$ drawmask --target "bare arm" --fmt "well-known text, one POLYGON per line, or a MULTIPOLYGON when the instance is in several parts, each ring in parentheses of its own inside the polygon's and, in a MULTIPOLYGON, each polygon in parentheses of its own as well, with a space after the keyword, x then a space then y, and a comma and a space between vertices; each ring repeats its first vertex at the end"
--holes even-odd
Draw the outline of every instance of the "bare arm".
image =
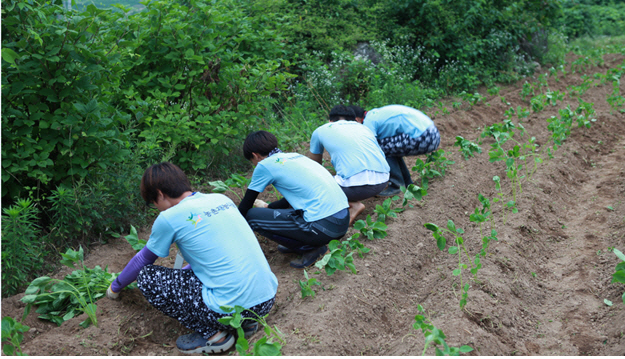
POLYGON ((322 154, 314 154, 310 152, 309 151, 308 156, 309 158, 319 163, 320 164, 322 164, 322 160, 323 156, 322 154))

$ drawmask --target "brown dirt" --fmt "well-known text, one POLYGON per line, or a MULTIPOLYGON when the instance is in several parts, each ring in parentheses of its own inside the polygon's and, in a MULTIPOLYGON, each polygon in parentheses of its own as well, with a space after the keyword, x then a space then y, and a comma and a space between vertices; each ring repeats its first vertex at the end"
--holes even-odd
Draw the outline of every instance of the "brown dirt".
MULTIPOLYGON (((493 205, 499 242, 492 242, 476 282, 472 281, 465 310, 459 308, 458 278, 450 274, 457 265, 457 257, 438 250, 430 232, 422 224, 430 222, 444 226, 449 218, 466 231, 464 237, 473 255, 481 245, 479 231, 467 218, 478 205, 478 193, 492 199, 496 195, 492 176, 501 176, 505 191, 510 191, 503 164, 488 162, 489 140, 482 144, 483 153, 465 161, 453 144, 458 135, 475 141, 484 127, 502 121, 507 108, 497 96, 488 96, 484 103, 433 117, 444 138, 441 146, 455 162, 444 177, 433 180, 424 200, 388 222, 388 236, 384 239, 362 242, 373 250, 364 258, 355 258, 358 274, 339 272, 331 276, 308 272, 323 283, 315 298, 302 299, 297 281, 304 278, 303 273, 287 266, 292 257, 278 253, 274 244, 260 237, 261 245, 280 284, 276 304, 267 321, 281 330, 287 343, 282 352, 286 355, 420 355, 424 345, 423 335, 412 327, 419 303, 425 308, 434 324, 444 331, 451 346, 469 345, 475 349, 470 355, 625 355, 625 306, 621 299, 625 285, 609 283, 618 258, 607 249, 612 246, 625 252, 625 164, 625 115, 611 111, 606 99, 611 90, 610 84, 590 88, 581 98, 594 104, 597 120, 590 129, 573 128, 570 138, 555 153, 555 157, 540 165, 531 180, 523 183, 523 191, 518 200, 519 213, 509 215, 506 225, 502 224, 500 203, 493 205), (610 307, 603 303, 605 298, 615 303, 610 307)), ((58 326, 38 319, 32 312, 24 322, 32 328, 26 335, 22 349, 32 355, 180 355, 175 348, 176 336, 189 332, 177 322, 152 308, 137 289, 124 291, 120 302, 104 299, 98 302, 98 327, 81 328, 77 324, 85 319, 83 315, 58 326)), ((89 267, 109 265, 109 271, 121 271, 134 252, 122 238, 92 249, 86 263, 89 267)), ((523 122, 528 134, 544 144, 549 136, 546 120, 569 103, 574 110, 579 105, 576 98, 567 96, 564 101, 532 115, 523 122)), ((22 317, 23 307, 19 295, 2 300, 2 316, 22 317)), ((513 107, 530 107, 520 97, 523 81, 500 92, 513 107)), ((570 73, 558 82, 549 79, 549 89, 568 92, 567 86, 581 84, 580 73, 570 73)), ((623 64, 623 55, 605 55, 605 66, 587 69, 586 74, 602 73, 623 64)), ((381 198, 366 200, 367 208, 361 218, 370 213, 381 198)), ((158 260, 161 264, 173 266, 173 251, 169 258, 158 260)), ((149 228, 139 234, 147 239, 149 228)), ((625 81, 621 81, 621 94, 625 92, 625 81)), ((406 163, 414 163, 416 158, 408 158, 406 163)), ((67 271, 54 275, 62 277, 67 271)))

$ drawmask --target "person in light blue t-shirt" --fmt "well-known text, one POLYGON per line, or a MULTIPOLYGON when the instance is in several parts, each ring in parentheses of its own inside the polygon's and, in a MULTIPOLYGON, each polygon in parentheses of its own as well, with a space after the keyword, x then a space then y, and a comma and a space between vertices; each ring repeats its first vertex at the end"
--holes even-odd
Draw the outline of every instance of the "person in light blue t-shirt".
POLYGON ((300 253, 302 258, 289 262, 293 268, 304 268, 313 264, 327 252, 327 244, 332 240, 344 237, 349 225, 348 201, 345 195, 328 171, 321 165, 298 153, 284 153, 277 148, 278 144, 275 136, 267 131, 257 131, 248 135, 243 146, 244 156, 256 166, 249 186, 239 206, 242 215, 245 216, 252 229, 279 244, 278 250, 283 253, 300 253), (256 198, 268 185, 273 185, 285 198, 268 204, 256 198))
POLYGON ((357 121, 368 127, 375 135, 385 155, 390 168, 390 182, 388 188, 381 192, 380 196, 390 196, 401 193, 399 188, 413 183, 408 169, 402 156, 412 156, 430 153, 436 150, 440 143, 440 133, 430 118, 422 112, 413 108, 401 105, 389 105, 367 111, 357 106, 351 106, 356 114, 357 121))
MULTIPOLYGON (((117 299, 121 290, 136 279, 137 285, 150 304, 165 314, 177 319, 185 326, 196 332, 178 337, 177 346, 182 353, 217 353, 226 351, 234 345, 235 340, 232 328, 221 323, 217 320, 229 315, 221 307, 238 305, 248 309, 243 312, 243 317, 263 316, 268 314, 274 303, 278 284, 253 232, 232 201, 224 195, 192 192, 189 181, 180 168, 168 162, 150 166, 144 173, 141 183, 141 193, 147 205, 153 205, 161 212, 153 224, 151 235, 146 245, 128 264, 107 290, 107 298, 117 299), (175 243, 189 265, 179 270, 153 265, 157 257, 168 257, 171 245, 175 243)), ((243 326, 245 336, 249 338, 258 328, 258 322, 246 320, 243 326)))
POLYGON ((368 128, 356 122, 355 114, 352 109, 343 105, 336 105, 331 110, 329 116, 329 123, 322 125, 313 132, 310 143, 310 158, 321 164, 324 148, 330 154, 332 164, 336 171, 335 179, 348 198, 350 215, 350 226, 354 222, 357 216, 365 209, 365 205, 359 201, 376 195, 386 188, 389 178, 389 166, 373 132, 368 128))

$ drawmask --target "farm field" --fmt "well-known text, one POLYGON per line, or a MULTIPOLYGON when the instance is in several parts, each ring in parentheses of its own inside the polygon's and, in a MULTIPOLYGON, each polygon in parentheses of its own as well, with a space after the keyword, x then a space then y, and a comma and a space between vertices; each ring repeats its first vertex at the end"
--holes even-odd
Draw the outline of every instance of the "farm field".
MULTIPOLYGON (((534 136, 539 145, 546 144, 551 136, 547 120, 569 106, 574 110, 581 105, 572 89, 584 88, 581 98, 595 109, 590 129, 574 125, 564 143, 539 165, 530 180, 522 182, 522 193, 517 193, 517 213, 506 212, 504 225, 502 203, 491 203, 498 240, 491 242, 475 281, 464 274, 463 283, 470 283, 465 309, 460 309, 461 290, 458 277, 451 274, 458 266, 458 256, 440 250, 426 223, 446 227, 449 219, 464 230, 463 238, 472 258, 483 246, 479 227, 469 221, 469 215, 482 206, 477 195, 492 199, 502 192, 508 197, 512 192, 504 162, 489 163, 490 138, 479 139, 484 128, 503 121, 509 108, 531 108, 530 95, 524 97, 524 81, 501 88, 498 95, 486 95, 486 89, 479 91, 485 97, 471 106, 465 102, 458 109, 449 104, 447 114, 426 108, 442 134, 441 148, 453 162, 443 177, 432 178, 425 198, 388 221, 388 236, 370 241, 361 237, 360 241, 372 250, 362 258, 355 256, 356 275, 341 270, 330 276, 311 267, 307 273, 320 281, 324 289, 316 287, 316 296, 302 299, 298 282, 304 279, 303 272, 288 267, 291 256, 278 253, 275 244, 259 236, 260 243, 280 284, 276 305, 267 320, 284 333, 283 355, 420 355, 425 345, 422 333, 412 327, 418 304, 424 308, 433 324, 444 332, 449 346, 467 345, 475 349, 467 355, 625 355, 625 305, 622 299, 624 284, 610 284, 618 259, 608 248, 625 249, 625 116, 606 102, 613 90, 610 80, 602 84, 593 75, 606 74, 609 69, 623 69, 624 55, 606 54, 602 65, 566 69, 566 73, 543 77, 547 87, 536 88, 536 95, 547 90, 566 94, 562 98, 521 120, 528 136, 522 138, 517 130, 514 139, 523 142, 534 136), (465 159, 454 144, 458 135, 472 141, 481 140, 482 153, 465 159), (497 192, 493 176, 501 177, 502 190, 497 192)), ((85 313, 58 326, 38 319, 34 310, 23 323, 31 327, 21 346, 28 355, 182 355, 175 349, 175 339, 189 330, 151 307, 136 288, 122 292, 120 301, 98 300, 98 327, 80 328, 85 313)), ((84 263, 90 268, 107 265, 110 272, 120 272, 135 253, 123 237, 93 248, 84 263)), ((2 300, 2 315, 20 319, 25 306, 19 294, 2 300)), ((367 199, 365 215, 371 214, 382 198, 367 199)), ((173 267, 175 249, 168 258, 160 259, 156 263, 173 267)), ((545 68, 527 81, 538 83, 538 75, 549 72, 545 68)), ((149 227, 138 232, 141 238, 148 239, 149 227)), ((53 275, 56 279, 68 274, 68 270, 53 275)), ((418 158, 406 158, 409 168, 418 158)), ((625 93, 625 85, 620 82, 620 94, 625 93)), ((567 61, 572 64, 576 58, 570 55, 567 61)), ((518 116, 510 117, 518 125, 518 116)))

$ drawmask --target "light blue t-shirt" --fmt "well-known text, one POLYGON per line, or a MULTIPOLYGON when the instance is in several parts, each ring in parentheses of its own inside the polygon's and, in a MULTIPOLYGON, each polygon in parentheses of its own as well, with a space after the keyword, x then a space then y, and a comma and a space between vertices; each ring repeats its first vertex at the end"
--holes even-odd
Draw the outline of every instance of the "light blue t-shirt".
POLYGON ((413 108, 401 105, 390 105, 379 108, 377 108, 367 112, 363 124, 373 131, 378 139, 396 136, 404 133, 408 135, 412 138, 417 138, 429 127, 433 125, 433 121, 426 115, 422 112, 413 108))
POLYGON ((344 179, 347 179, 365 170, 383 173, 388 173, 390 169, 384 154, 379 145, 372 131, 368 128, 355 121, 349 121, 341 120, 322 125, 313 132, 310 143, 310 151, 314 154, 323 154, 324 148, 327 150, 331 157, 331 161, 338 175, 344 179))
POLYGON ((226 196, 219 194, 207 194, 197 193, 184 199, 176 205, 160 213, 153 225, 151 234, 146 247, 159 257, 168 257, 171 244, 176 243, 185 260, 190 264, 193 271, 203 284, 202 296, 205 303, 210 309, 219 313, 224 313, 219 307, 223 305, 233 306, 238 305, 248 308, 262 303, 273 298, 277 292, 278 282, 267 261, 253 232, 235 204, 226 196))
POLYGON ((273 185, 286 199, 293 208, 304 211, 304 219, 308 222, 316 221, 332 215, 349 206, 345 195, 332 176, 324 167, 309 158, 297 153, 278 153, 264 159, 257 164, 252 176, 251 183, 248 188, 254 191, 263 192, 268 185, 273 185))

